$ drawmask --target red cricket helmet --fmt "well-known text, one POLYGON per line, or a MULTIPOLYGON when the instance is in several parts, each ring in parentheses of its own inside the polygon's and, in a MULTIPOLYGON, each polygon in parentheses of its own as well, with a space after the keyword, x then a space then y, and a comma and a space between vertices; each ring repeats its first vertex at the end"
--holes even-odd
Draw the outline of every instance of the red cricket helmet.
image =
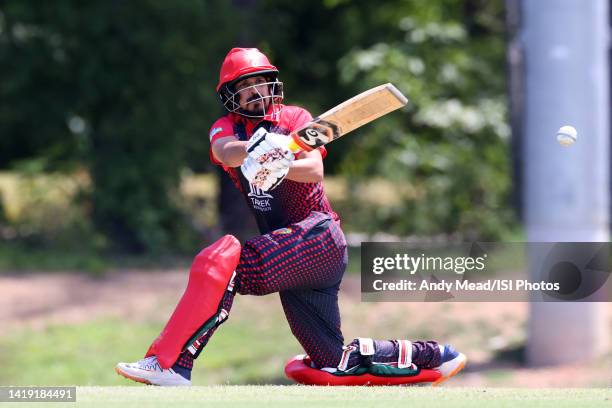
POLYGON ((249 118, 262 118, 270 120, 276 120, 282 108, 283 92, 283 83, 278 81, 278 69, 273 65, 263 53, 256 48, 232 48, 226 56, 221 67, 218 84, 216 90, 224 107, 230 112, 236 113, 249 118), (242 80, 253 76, 262 76, 268 79, 267 85, 269 86, 269 96, 260 95, 262 101, 266 101, 262 106, 261 112, 257 112, 247 111, 241 108, 238 102, 238 93, 241 91, 235 89, 234 85, 242 80))
POLYGON ((219 81, 216 90, 218 92, 224 84, 233 82, 242 77, 251 74, 272 74, 276 76, 278 74, 278 70, 275 66, 271 64, 266 56, 256 48, 232 48, 225 58, 221 67, 219 81))

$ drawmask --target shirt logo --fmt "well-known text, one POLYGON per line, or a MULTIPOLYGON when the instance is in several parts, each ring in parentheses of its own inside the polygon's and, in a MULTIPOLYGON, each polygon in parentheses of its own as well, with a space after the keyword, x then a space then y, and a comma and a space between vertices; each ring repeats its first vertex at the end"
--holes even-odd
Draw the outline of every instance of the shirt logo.
POLYGON ((290 234, 294 231, 290 228, 282 228, 272 231, 272 234, 277 235, 285 235, 290 234))
POLYGON ((262 212, 268 212, 272 210, 272 207, 270 201, 273 197, 273 196, 265 192, 252 184, 249 184, 250 191, 247 195, 251 201, 252 204, 255 209, 262 212))
POLYGON ((215 135, 223 130, 222 127, 217 127, 213 129, 212 129, 210 133, 210 139, 212 139, 215 135))

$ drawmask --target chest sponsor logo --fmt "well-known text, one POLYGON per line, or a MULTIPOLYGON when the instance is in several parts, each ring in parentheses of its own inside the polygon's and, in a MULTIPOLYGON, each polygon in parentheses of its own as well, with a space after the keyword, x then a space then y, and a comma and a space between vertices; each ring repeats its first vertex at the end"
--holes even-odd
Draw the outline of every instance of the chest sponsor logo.
POLYGON ((272 234, 275 235, 285 235, 290 234, 294 231, 290 228, 282 228, 272 231, 272 234))
POLYGON ((250 191, 247 195, 255 209, 262 212, 268 212, 272 210, 271 201, 273 198, 273 196, 263 191, 259 188, 251 184, 249 184, 250 191))

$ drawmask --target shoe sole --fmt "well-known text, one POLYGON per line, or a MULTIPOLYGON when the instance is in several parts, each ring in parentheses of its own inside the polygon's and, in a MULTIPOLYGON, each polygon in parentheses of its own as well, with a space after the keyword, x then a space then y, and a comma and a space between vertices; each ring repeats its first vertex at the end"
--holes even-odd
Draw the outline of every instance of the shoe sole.
POLYGON ((433 388, 434 387, 438 386, 442 383, 454 376, 462 370, 465 366, 467 362, 467 357, 461 353, 462 359, 457 367, 446 376, 441 377, 432 383, 433 388))
POLYGON ((143 378, 136 377, 129 374, 123 371, 118 367, 113 368, 115 369, 116 373, 126 378, 134 381, 137 382, 149 385, 154 385, 149 381, 143 378))
POLYGON ((151 380, 131 374, 123 370, 119 366, 115 366, 115 372, 120 375, 128 379, 141 383, 154 386, 167 387, 174 387, 191 386, 191 382, 174 382, 176 383, 167 382, 163 383, 155 382, 153 381, 158 381, 158 379, 151 380))

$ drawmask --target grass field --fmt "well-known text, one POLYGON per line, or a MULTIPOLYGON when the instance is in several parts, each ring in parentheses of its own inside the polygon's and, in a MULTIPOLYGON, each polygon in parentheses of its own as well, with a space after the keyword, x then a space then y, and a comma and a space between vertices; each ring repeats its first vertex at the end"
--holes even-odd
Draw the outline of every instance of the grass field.
MULTIPOLYGON (((509 389, 405 387, 374 388, 364 387, 339 387, 335 388, 295 386, 222 386, 179 388, 140 387, 78 387, 77 392, 77 403, 53 403, 53 406, 80 407, 164 407, 168 406, 197 407, 223 406, 256 408, 261 407, 378 407, 390 408, 395 407, 425 408, 440 407, 448 408, 461 407, 492 407, 499 408, 520 406, 521 408, 548 407, 560 408, 567 407, 612 407, 612 389, 543 389, 537 390, 509 389)), ((20 403, 19 407, 38 406, 38 403, 20 403)))
MULTIPOLYGON (((115 374, 113 367, 118 361, 133 361, 141 357, 164 325, 184 287, 185 272, 177 269, 156 272, 120 270, 98 278, 72 274, 0 276, 0 385, 41 385, 124 386, 131 382, 115 374)), ((525 336, 526 305, 518 303, 479 304, 475 303, 360 303, 359 278, 349 276, 344 279, 340 296, 343 331, 347 340, 366 334, 375 338, 392 338, 437 339, 450 342, 469 356, 470 362, 462 374, 448 382, 447 387, 606 387, 610 385, 612 351, 593 362, 559 367, 530 368, 521 365, 521 349, 525 336), (432 315, 436 317, 436 324, 431 324, 432 315)), ((260 297, 242 296, 236 299, 228 322, 218 330, 194 368, 193 379, 194 386, 288 384, 283 372, 284 362, 292 356, 303 352, 297 340, 293 337, 283 314, 278 295, 260 297)))
MULTIPOLYGON (((128 361, 140 358, 149 345, 150 340, 156 337, 163 324, 155 323, 130 324, 115 320, 98 320, 79 325, 53 326, 41 332, 26 331, 10 336, 0 336, 0 359, 4 367, 0 375, 0 384, 27 385, 124 385, 130 382, 114 373, 113 367, 119 361, 128 361), (48 348, 45 344, 54 345, 48 348)), ((223 328, 218 337, 212 340, 205 356, 194 369, 194 383, 200 385, 222 384, 231 379, 231 384, 289 384, 281 369, 288 357, 300 352, 299 345, 292 338, 286 328, 269 321, 256 325, 233 324, 223 328), (244 347, 244 340, 248 337, 259 339, 275 339, 259 341, 254 347, 244 347)))

